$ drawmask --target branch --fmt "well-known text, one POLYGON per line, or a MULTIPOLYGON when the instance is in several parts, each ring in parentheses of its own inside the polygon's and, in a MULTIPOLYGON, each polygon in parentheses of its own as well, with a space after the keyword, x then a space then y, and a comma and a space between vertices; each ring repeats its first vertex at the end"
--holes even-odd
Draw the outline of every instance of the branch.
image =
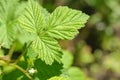
POLYGON ((31 80, 33 80, 33 79, 26 70, 25 70, 21 67, 15 64, 10 64, 19 70, 23 73, 31 80))
POLYGON ((14 40, 13 44, 10 49, 8 54, 9 60, 10 60, 12 56, 16 46, 16 42, 14 40))

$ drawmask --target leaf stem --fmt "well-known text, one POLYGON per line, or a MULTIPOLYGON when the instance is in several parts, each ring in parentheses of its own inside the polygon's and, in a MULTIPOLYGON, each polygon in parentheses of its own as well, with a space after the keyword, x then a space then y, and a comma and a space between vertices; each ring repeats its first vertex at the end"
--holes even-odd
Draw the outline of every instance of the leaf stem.
POLYGON ((16 45, 16 41, 14 41, 13 44, 10 49, 8 55, 10 61, 11 59, 11 58, 15 49, 16 45))
POLYGON ((30 76, 28 72, 21 67, 15 64, 10 64, 22 72, 31 80, 33 80, 31 76, 30 76))
POLYGON ((16 68, 26 75, 26 78, 27 76, 30 80, 34 80, 33 79, 29 74, 28 72, 18 65, 14 64, 16 63, 11 63, 5 62, 7 61, 3 59, 5 58, 3 57, 4 58, 0 57, 1 62, 0 60, 0 66, 2 66, 6 64, 7 64, 16 68))
POLYGON ((21 58, 26 52, 32 43, 34 41, 31 41, 25 49, 18 58, 15 62, 15 64, 17 64, 21 58))

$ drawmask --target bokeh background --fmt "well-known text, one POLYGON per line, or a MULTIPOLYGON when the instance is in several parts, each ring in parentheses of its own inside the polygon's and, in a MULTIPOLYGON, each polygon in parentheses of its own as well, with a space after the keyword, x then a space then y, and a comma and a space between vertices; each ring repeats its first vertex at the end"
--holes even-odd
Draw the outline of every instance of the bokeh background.
POLYGON ((85 76, 86 76, 86 80, 120 80, 120 0, 39 0, 40 4, 44 7, 50 12, 51 12, 58 6, 67 6, 74 9, 80 10, 89 15, 90 15, 90 20, 89 18, 88 22, 85 27, 79 30, 80 32, 73 41, 60 41, 60 43, 63 49, 68 50, 71 55, 72 59, 72 64, 73 66, 77 66, 79 68, 83 71, 85 76))

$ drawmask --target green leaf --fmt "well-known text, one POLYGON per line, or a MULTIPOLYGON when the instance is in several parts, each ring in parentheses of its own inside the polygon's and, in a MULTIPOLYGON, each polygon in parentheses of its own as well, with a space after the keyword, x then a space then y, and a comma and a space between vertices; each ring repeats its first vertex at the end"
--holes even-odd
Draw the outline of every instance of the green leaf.
POLYGON ((68 51, 63 51, 62 61, 63 65, 64 68, 68 68, 72 66, 73 62, 73 57, 72 53, 71 53, 68 51), (66 59, 66 57, 67 57, 67 58, 66 59))
POLYGON ((0 0, 0 44, 3 44, 3 47, 9 48, 13 41, 15 40, 16 36, 16 29, 17 17, 18 13, 17 15, 16 12, 18 10, 16 10, 18 6, 18 1, 16 0, 0 0))
POLYGON ((47 32, 46 33, 50 35, 50 36, 55 38, 58 39, 70 39, 74 38, 74 37, 78 32, 77 28, 78 29, 79 29, 84 26, 87 21, 89 17, 89 16, 85 14, 80 11, 68 8, 69 7, 65 7, 59 6, 61 7, 57 7, 53 13, 51 14, 47 23, 47 29, 46 27, 47 32))
POLYGON ((71 80, 85 80, 85 75, 84 74, 79 68, 75 67, 71 67, 70 69, 69 67, 68 74, 71 80))
POLYGON ((59 77, 55 76, 57 77, 53 77, 47 80, 68 80, 63 77, 59 77))
POLYGON ((0 0, 0 22, 7 23, 11 23, 9 22, 14 21, 15 17, 15 15, 16 7, 14 7, 18 5, 18 1, 16 0, 0 0))
MULTIPOLYGON (((31 0, 30 0, 28 5, 25 9, 24 14, 20 17, 19 21, 21 25, 22 28, 28 32, 32 33, 37 35, 37 36, 33 41, 32 46, 31 46, 35 52, 32 54, 38 54, 31 58, 34 59, 36 58, 36 56, 42 60, 45 61, 46 64, 52 64, 54 61, 55 60, 59 62, 61 61, 61 50, 57 42, 54 38, 66 39, 73 38, 74 34, 75 36, 78 31, 77 30, 77 29, 83 26, 86 21, 88 18, 88 16, 79 11, 70 9, 66 7, 58 7, 51 15, 37 3, 31 0), (64 15, 63 10, 65 10, 66 11, 64 15)), ((29 53, 28 55, 30 55, 29 53)))
POLYGON ((36 76, 34 80, 41 80, 37 77, 36 76))
POLYGON ((1 22, 0 29, 0 44, 3 44, 3 47, 9 48, 11 44, 15 37, 15 31, 13 27, 14 23, 14 15, 13 17, 14 13, 15 7, 12 6, 15 6, 16 2, 17 1, 11 0, 0 0, 0 24, 1 22), (9 2, 12 1, 14 2, 9 2))
POLYGON ((43 28, 45 23, 44 22, 44 16, 42 14, 42 7, 40 7, 40 5, 38 3, 31 0, 30 0, 26 8, 25 9, 24 13, 19 19, 20 24, 23 29, 31 33, 40 34, 40 32, 43 28))
POLYGON ((44 63, 44 62, 39 59, 40 60, 36 60, 34 64, 35 64, 35 68, 37 71, 36 75, 34 76, 37 77, 41 80, 46 80, 54 76, 59 76, 61 74, 62 64, 60 64, 56 62, 55 61, 52 65, 48 65, 44 63))
POLYGON ((45 21, 49 20, 48 19, 45 15, 50 15, 47 11, 40 6, 39 5, 39 4, 31 0, 30 0, 28 5, 25 9, 25 11, 23 15, 19 18, 19 22, 20 22, 22 28, 26 31, 37 35, 35 39, 34 39, 32 44, 31 47, 32 49, 33 47, 34 52, 32 54, 28 52, 28 57, 34 59, 36 58, 36 56, 42 60, 46 62, 46 64, 52 64, 54 61, 55 60, 59 62, 61 61, 60 58, 61 60, 61 56, 62 56, 60 51, 62 50, 60 48, 57 41, 49 36, 41 34, 42 32, 43 34, 43 30, 46 24, 45 25, 45 21), (35 56, 33 57, 30 55, 35 54, 35 56))
POLYGON ((44 61, 45 61, 46 64, 50 64, 51 65, 54 61, 55 60, 59 62, 61 62, 62 52, 61 54, 61 49, 57 41, 54 39, 50 37, 45 35, 46 36, 36 37, 38 38, 34 40, 31 46, 36 52, 34 52, 38 55, 38 59, 39 58, 44 61))
POLYGON ((9 48, 13 41, 14 41, 15 37, 15 30, 12 25, 8 26, 7 26, 3 24, 4 25, 0 26, 0 33, 1 31, 0 36, 0 44, 4 44, 1 46, 8 48, 9 48))

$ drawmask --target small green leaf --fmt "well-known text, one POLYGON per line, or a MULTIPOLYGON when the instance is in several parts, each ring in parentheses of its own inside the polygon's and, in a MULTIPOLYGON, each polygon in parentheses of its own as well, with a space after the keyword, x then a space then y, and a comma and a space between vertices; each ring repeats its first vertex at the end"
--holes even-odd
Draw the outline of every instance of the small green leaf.
POLYGON ((68 51, 63 51, 62 61, 63 65, 64 68, 68 68, 72 66, 71 65, 73 64, 73 57, 72 53, 71 53, 68 51), (67 58, 66 59, 66 57, 67 57, 67 58))
POLYGON ((40 80, 37 76, 34 80, 40 80))
POLYGON ((68 74, 71 80, 85 80, 85 75, 84 74, 79 68, 75 67, 71 67, 70 69, 69 67, 68 74))
POLYGON ((73 39, 74 37, 78 32, 77 28, 78 29, 79 29, 84 26, 87 21, 89 17, 89 16, 85 14, 80 11, 68 8, 69 7, 65 7, 59 6, 61 7, 57 7, 53 13, 51 14, 47 23, 47 29, 46 27, 47 32, 46 33, 50 35, 50 36, 55 38, 58 39, 73 39))

